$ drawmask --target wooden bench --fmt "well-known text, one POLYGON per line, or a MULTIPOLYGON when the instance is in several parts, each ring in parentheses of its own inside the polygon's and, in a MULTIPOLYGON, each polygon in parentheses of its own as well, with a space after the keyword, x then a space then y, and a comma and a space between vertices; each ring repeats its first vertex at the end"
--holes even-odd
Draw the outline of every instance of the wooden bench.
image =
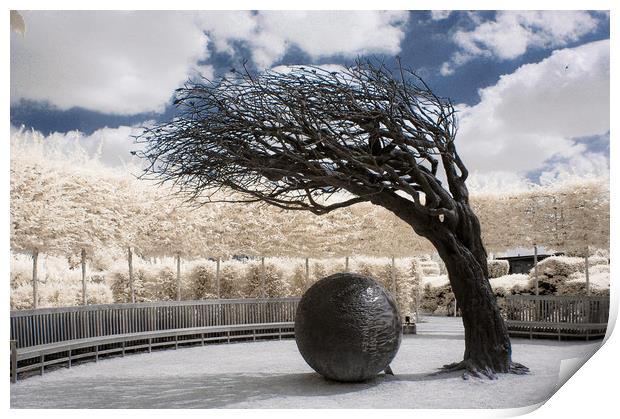
POLYGON ((199 327, 121 334, 63 341, 42 345, 18 348, 15 341, 11 341, 11 382, 17 382, 18 373, 35 370, 39 370, 40 374, 44 374, 46 366, 66 363, 69 368, 76 359, 91 358, 96 362, 102 356, 119 353, 124 356, 127 351, 146 350, 150 353, 154 347, 174 346, 176 350, 179 345, 202 344, 213 342, 229 343, 235 340, 254 340, 262 338, 273 338, 294 337, 294 322, 280 322, 278 323, 266 323, 231 325, 199 327), (50 358, 51 355, 65 355, 60 357, 50 358))
POLYGON ((605 336, 607 325, 606 323, 578 323, 556 322, 541 322, 525 321, 507 320, 506 325, 511 336, 527 336, 531 339, 534 337, 557 337, 559 341, 564 337, 576 337, 588 339, 592 338, 601 338, 605 336))

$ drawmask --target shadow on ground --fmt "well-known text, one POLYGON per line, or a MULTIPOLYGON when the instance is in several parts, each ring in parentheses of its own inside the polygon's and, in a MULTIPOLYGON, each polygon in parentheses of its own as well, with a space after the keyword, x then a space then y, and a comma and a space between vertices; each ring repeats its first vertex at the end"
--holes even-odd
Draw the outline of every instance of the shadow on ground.
POLYGON ((66 386, 62 383, 47 387, 44 392, 38 392, 30 397, 22 397, 12 400, 11 408, 33 408, 37 407, 54 408, 222 408, 239 403, 290 396, 295 397, 309 397, 332 396, 363 391, 389 381, 432 381, 453 378, 454 374, 431 375, 427 374, 406 374, 391 376, 381 374, 374 379, 361 383, 341 383, 328 380, 316 373, 274 374, 233 374, 199 375, 180 378, 176 377, 160 377, 150 380, 146 386, 144 380, 122 378, 114 379, 98 377, 80 381, 81 394, 70 394, 75 388, 76 382, 66 386))

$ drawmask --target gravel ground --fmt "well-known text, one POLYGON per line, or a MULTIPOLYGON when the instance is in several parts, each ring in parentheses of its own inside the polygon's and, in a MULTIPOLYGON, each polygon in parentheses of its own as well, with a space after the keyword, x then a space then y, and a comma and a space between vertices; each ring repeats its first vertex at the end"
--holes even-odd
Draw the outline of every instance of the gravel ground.
POLYGON ((464 381, 459 374, 428 375, 444 364, 462 359, 464 347, 461 319, 433 317, 427 317, 419 325, 419 334, 405 336, 392 366, 395 376, 379 375, 376 379, 360 384, 345 384, 326 381, 306 364, 299 354, 294 340, 214 345, 156 352, 108 359, 57 370, 44 375, 28 378, 11 385, 11 407, 16 408, 512 408, 532 405, 546 400, 556 387, 561 359, 588 358, 599 348, 600 342, 563 342, 540 340, 513 339, 513 360, 527 365, 532 371, 527 376, 500 375, 498 380, 475 379, 464 381))

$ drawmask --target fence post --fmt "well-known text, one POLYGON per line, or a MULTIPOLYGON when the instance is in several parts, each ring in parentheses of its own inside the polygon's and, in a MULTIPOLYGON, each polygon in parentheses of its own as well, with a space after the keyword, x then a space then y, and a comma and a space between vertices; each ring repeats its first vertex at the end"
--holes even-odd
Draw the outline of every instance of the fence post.
POLYGON ((349 272, 349 258, 347 255, 345 258, 345 272, 349 272))
POLYGON ((220 299, 220 265, 221 259, 219 256, 216 261, 216 280, 217 298, 220 299))
POLYGON ((585 261, 585 269, 586 289, 586 295, 590 297, 590 287, 589 266, 589 246, 586 246, 585 261))
POLYGON ((457 300, 455 296, 454 307, 454 317, 457 317, 457 300))
POLYGON ((309 258, 306 257, 305 260, 305 275, 306 285, 310 284, 309 283, 309 258))
POLYGON ((11 381, 12 383, 16 383, 17 379, 17 352, 16 343, 18 343, 14 340, 10 340, 11 361, 10 359, 11 365, 11 381))
POLYGON ((178 252, 177 255, 177 274, 176 283, 177 281, 176 287, 177 301, 181 301, 181 261, 180 252, 178 252))
POLYGON ((419 281, 418 284, 416 292, 416 304, 415 313, 416 323, 420 321, 419 315, 420 297, 420 293, 421 281, 419 281))
POLYGON ((81 257, 82 279, 82 303, 83 305, 87 305, 87 295, 86 274, 86 251, 83 247, 81 250, 81 257))
POLYGON ((265 284, 266 280, 265 276, 265 257, 261 257, 261 294, 263 298, 265 298, 267 294, 266 295, 265 284))
POLYGON ((38 306, 38 275, 37 271, 38 267, 38 258, 39 252, 38 248, 34 248, 32 255, 33 259, 33 272, 32 276, 33 298, 33 303, 32 305, 35 310, 38 306))
POLYGON ((391 273, 392 285, 393 289, 394 297, 396 297, 397 289, 395 267, 395 258, 393 255, 391 258, 391 273))
POLYGON ((534 266, 535 286, 535 295, 539 295, 538 273, 537 262, 538 264, 538 255, 537 246, 535 243, 534 248, 534 266))
POLYGON ((132 251, 130 245, 128 248, 128 258, 129 278, 129 282, 131 298, 131 302, 135 304, 135 296, 133 278, 133 270, 132 255, 132 251))

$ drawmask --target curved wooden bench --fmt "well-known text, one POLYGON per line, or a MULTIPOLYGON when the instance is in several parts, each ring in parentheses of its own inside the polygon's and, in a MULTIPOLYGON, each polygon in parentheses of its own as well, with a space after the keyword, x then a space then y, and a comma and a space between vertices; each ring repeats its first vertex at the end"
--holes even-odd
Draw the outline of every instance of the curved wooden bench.
POLYGON ((536 336, 539 337, 557 337, 559 341, 564 337, 579 337, 588 340, 591 338, 600 338, 605 336, 607 327, 607 323, 578 323, 556 322, 541 322, 523 321, 507 320, 506 325, 511 336, 527 336, 531 339, 536 336))
POLYGON ((276 323, 264 323, 199 327, 121 334, 63 341, 42 345, 21 348, 17 348, 14 341, 11 341, 11 381, 16 383, 18 373, 37 370, 43 375, 47 366, 66 363, 69 368, 76 359, 91 358, 96 362, 102 356, 118 353, 124 356, 127 351, 147 350, 151 352, 154 347, 173 346, 177 349, 179 345, 202 344, 209 342, 229 343, 236 340, 249 340, 249 339, 294 337, 294 322, 280 322, 276 323), (63 354, 63 356, 50 359, 49 356, 63 354))
POLYGON ((550 338, 585 338, 585 340, 604 337, 606 333, 610 301, 608 296, 598 296, 568 295, 557 296, 551 295, 511 295, 506 297, 506 325, 510 336, 518 336, 550 338))

